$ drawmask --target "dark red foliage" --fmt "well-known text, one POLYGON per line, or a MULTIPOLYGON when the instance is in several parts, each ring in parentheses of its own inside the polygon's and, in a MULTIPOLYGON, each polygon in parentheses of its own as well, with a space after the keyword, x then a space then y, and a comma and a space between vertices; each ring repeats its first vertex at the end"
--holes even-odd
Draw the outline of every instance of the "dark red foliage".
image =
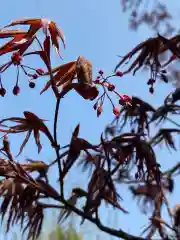
MULTIPOLYGON (((0 211, 2 220, 6 222, 6 228, 8 232, 14 224, 19 223, 23 233, 27 231, 27 239, 36 239, 41 232, 45 210, 52 208, 59 209, 59 221, 65 220, 74 212, 82 218, 82 224, 85 219, 97 225, 103 231, 121 239, 130 239, 134 240, 143 238, 133 236, 121 230, 117 230, 103 225, 100 220, 99 212, 103 203, 119 210, 119 214, 128 214, 130 207, 123 198, 122 184, 133 184, 129 189, 134 197, 142 200, 143 213, 147 214, 148 204, 151 212, 149 231, 145 239, 151 239, 157 230, 161 239, 167 239, 166 229, 167 225, 162 218, 162 205, 166 203, 166 209, 174 222, 169 228, 178 236, 177 229, 180 225, 179 208, 173 214, 168 204, 167 193, 173 193, 175 182, 174 175, 179 173, 180 163, 166 171, 161 167, 166 159, 160 160, 156 152, 156 147, 162 144, 174 151, 178 150, 174 139, 180 132, 180 125, 173 120, 171 116, 180 114, 180 106, 178 102, 180 98, 179 88, 168 95, 161 106, 156 108, 135 96, 123 95, 117 92, 118 87, 111 83, 112 78, 117 79, 133 71, 133 75, 141 68, 146 67, 150 69, 151 76, 147 82, 150 93, 154 93, 156 78, 161 79, 163 83, 169 83, 169 79, 167 66, 180 57, 179 45, 180 39, 178 35, 169 39, 159 34, 155 38, 150 38, 139 44, 134 49, 124 56, 117 66, 116 70, 137 54, 136 58, 128 69, 123 72, 117 71, 107 77, 101 69, 95 81, 93 81, 93 64, 83 56, 79 56, 76 60, 52 68, 52 45, 59 54, 59 38, 65 44, 64 35, 54 22, 43 19, 27 19, 12 22, 4 28, 20 25, 29 25, 28 31, 0 29, 0 38, 13 38, 0 47, 0 55, 12 53, 11 59, 0 66, 1 75, 14 64, 17 71, 17 77, 13 92, 17 97, 20 92, 19 74, 21 70, 28 79, 29 87, 34 89, 40 78, 49 77, 40 93, 41 94, 51 89, 54 95, 56 105, 52 124, 53 128, 52 132, 45 123, 46 121, 30 111, 23 111, 24 117, 8 117, 0 120, 0 169, 0 196, 1 200, 0 211), (81 136, 80 127, 78 123, 73 132, 69 143, 63 147, 58 141, 60 133, 58 129, 59 119, 59 106, 73 89, 82 99, 93 106, 98 118, 105 110, 104 101, 108 100, 111 105, 111 114, 114 118, 101 135, 97 144, 93 144, 81 136), (46 158, 42 161, 28 159, 24 164, 15 159, 21 154, 27 143, 34 145, 29 140, 32 134, 39 154, 47 146, 42 146, 40 137, 43 132, 56 156, 49 165, 46 158), (70 196, 66 199, 64 190, 69 172, 82 166, 82 174, 89 168, 90 174, 85 183, 86 190, 76 186, 71 192, 70 196), (21 146, 16 157, 12 151, 9 135, 27 133, 21 146), (48 171, 55 164, 58 170, 57 181, 59 185, 58 190, 51 186, 48 171), (24 59, 29 57, 39 57, 46 69, 24 65, 24 59), (161 53, 171 52, 171 57, 164 63, 160 57, 161 53), (42 43, 38 38, 38 32, 41 28, 45 34, 42 43), (27 51, 36 40, 39 50, 27 51), (165 121, 176 125, 176 128, 160 126, 165 121), (84 197, 84 205, 80 206, 77 201, 84 197), (114 104, 113 93, 120 105, 114 104), (52 200, 57 204, 49 204, 48 199, 52 200), (9 122, 14 124, 9 127, 9 122)), ((6 97, 5 85, 0 78, 0 95, 6 97)), ((91 127, 92 132, 96 130, 89 121, 88 116, 84 116, 87 120, 87 128, 91 127)), ((74 108, 78 107, 76 100, 71 104, 74 108)), ((128 0, 123 2, 124 10, 128 0)), ((135 11, 133 17, 137 16, 135 11)), ((47 108, 48 104, 42 106, 47 108)), ((173 162, 171 158, 169 164, 173 162)))

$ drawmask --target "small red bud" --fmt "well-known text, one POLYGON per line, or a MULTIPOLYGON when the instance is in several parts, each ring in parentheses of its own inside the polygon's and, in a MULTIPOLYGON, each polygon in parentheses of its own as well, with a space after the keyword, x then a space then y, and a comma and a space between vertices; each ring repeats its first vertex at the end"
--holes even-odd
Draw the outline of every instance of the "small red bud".
POLYGON ((132 102, 132 98, 127 95, 122 95, 124 96, 120 96, 119 104, 121 105, 130 104, 130 106, 132 102))
POLYGON ((111 91, 112 91, 116 88, 115 87, 113 84, 109 84, 108 86, 108 90, 111 91))
POLYGON ((125 103, 123 99, 119 99, 119 104, 123 106, 124 104, 125 106, 125 103))
POLYGON ((31 88, 35 88, 35 83, 33 82, 29 82, 29 87, 31 88))
POLYGON ((32 77, 33 79, 37 79, 38 77, 38 75, 37 74, 33 74, 32 77))
POLYGON ((97 109, 97 117, 99 117, 101 115, 102 111, 102 107, 100 105, 97 109))
POLYGON ((99 84, 100 82, 101 81, 97 79, 94 81, 95 84, 99 84))
POLYGON ((120 113, 118 108, 114 107, 116 108, 113 108, 113 112, 116 117, 119 117, 120 113))
POLYGON ((123 75, 123 73, 121 72, 116 72, 116 76, 122 77, 123 75))
POLYGON ((20 90, 19 86, 16 85, 13 89, 13 93, 16 97, 20 92, 20 90))
POLYGON ((39 75, 43 75, 44 74, 44 70, 40 68, 38 69, 36 69, 36 73, 39 75))
POLYGON ((97 79, 100 79, 101 77, 102 76, 97 76, 97 79))
POLYGON ((174 54, 172 57, 171 55, 171 60, 176 60, 177 58, 176 54, 175 56, 174 54))
POLYGON ((148 80, 147 85, 153 85, 155 83, 155 79, 152 79, 152 78, 148 80))
POLYGON ((125 101, 131 102, 132 100, 132 98, 127 95, 124 95, 122 96, 124 100, 125 101))
POLYGON ((96 102, 93 107, 95 111, 96 109, 97 111, 98 102, 96 102))
POLYGON ((16 65, 20 65, 20 64, 22 60, 22 56, 17 52, 16 52, 12 54, 11 59, 13 64, 16 65))
POLYGON ((150 86, 149 91, 152 95, 154 92, 154 88, 152 87, 151 88, 150 86))
POLYGON ((101 69, 98 73, 101 75, 105 74, 104 73, 101 69))
POLYGON ((0 96, 4 97, 6 93, 6 89, 2 87, 0 89, 0 96))

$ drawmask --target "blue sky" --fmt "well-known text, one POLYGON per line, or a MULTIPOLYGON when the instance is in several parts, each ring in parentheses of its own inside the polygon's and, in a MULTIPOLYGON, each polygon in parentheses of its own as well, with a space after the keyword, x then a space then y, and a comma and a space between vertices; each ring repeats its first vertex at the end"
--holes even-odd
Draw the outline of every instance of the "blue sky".
MULTIPOLYGON (((65 52, 61 46, 61 51, 64 61, 55 56, 53 62, 56 65, 75 60, 79 55, 83 55, 93 63, 93 74, 95 78, 99 69, 102 69, 107 75, 111 74, 119 59, 116 55, 124 55, 134 46, 148 37, 152 36, 152 32, 145 27, 140 28, 138 32, 129 31, 128 26, 128 15, 121 12, 120 0, 111 1, 107 0, 93 0, 89 1, 79 0, 75 1, 67 0, 52 0, 50 1, 38 0, 25 1, 19 0, 15 4, 5 0, 1 4, 1 13, 0 26, 6 25, 12 20, 24 18, 47 18, 56 22, 59 27, 63 30, 66 38, 67 46, 65 52)), ((58 135, 61 144, 67 144, 75 127, 79 122, 81 123, 80 136, 94 143, 99 142, 99 137, 105 126, 109 122, 113 119, 113 114, 110 106, 108 102, 101 117, 97 119, 96 114, 93 109, 93 103, 85 101, 74 92, 71 92, 63 101, 60 109, 58 135)), ((28 88, 27 80, 22 74, 20 79, 21 93, 18 97, 14 97, 11 92, 16 80, 13 69, 3 75, 3 82, 8 92, 6 98, 0 98, 0 118, 15 116, 22 116, 24 109, 38 114, 39 117, 49 120, 48 125, 51 130, 55 103, 53 94, 50 89, 40 97, 39 93, 45 83, 45 79, 39 79, 34 90, 28 88)), ((129 217, 125 216, 120 212, 103 208, 100 213, 105 223, 127 231, 133 234, 138 234, 142 230, 142 226, 147 223, 147 218, 140 214, 139 209, 136 208, 136 203, 132 200, 127 188, 119 186, 120 192, 125 201, 123 204, 131 213, 129 217)), ((154 96, 150 95, 146 84, 148 77, 148 73, 137 73, 135 77, 130 74, 122 78, 114 78, 111 82, 117 86, 119 93, 138 96, 147 101, 157 106, 161 104, 164 97, 174 88, 170 85, 158 84, 154 96)), ((45 147, 38 157, 36 148, 32 146, 33 138, 27 145, 21 156, 18 159, 21 163, 27 156, 33 159, 44 160, 48 163, 53 160, 54 154, 50 148, 46 139, 42 136, 42 142, 45 147)), ((86 182, 86 175, 76 168, 72 170, 66 180, 67 196, 73 186, 85 186, 86 182)), ((99 232, 95 227, 90 224, 86 224, 81 228, 77 226, 77 229, 85 234, 85 239, 97 239, 93 231, 95 231, 102 239, 105 235, 107 239, 114 239, 99 232)), ((178 160, 178 154, 169 156, 165 150, 157 149, 160 162, 163 161, 165 167, 171 166, 170 162, 178 160)), ((12 137, 12 150, 16 154, 23 138, 22 134, 16 138, 12 137), (13 139, 18 139, 14 142, 13 143, 13 139)), ((45 224, 45 230, 50 230, 56 222, 48 212, 48 218, 45 224)), ((50 171, 50 178, 53 184, 56 184, 57 173, 55 168, 50 171)), ((41 67, 38 57, 37 59, 27 61, 28 64, 35 67, 41 67)), ((172 197, 172 205, 177 202, 177 197, 172 197)), ((174 6, 170 6, 172 11, 174 6)), ((11 239, 9 234, 7 239, 11 239)), ((177 196, 178 190, 175 195, 177 196)))

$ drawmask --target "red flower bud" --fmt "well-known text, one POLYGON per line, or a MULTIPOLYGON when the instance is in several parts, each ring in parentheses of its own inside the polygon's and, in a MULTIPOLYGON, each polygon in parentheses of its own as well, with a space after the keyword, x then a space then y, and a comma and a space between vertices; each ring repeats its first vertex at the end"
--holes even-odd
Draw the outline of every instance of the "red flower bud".
POLYGON ((155 83, 155 79, 152 79, 152 78, 148 80, 147 85, 153 85, 155 83))
POLYGON ((123 75, 123 73, 121 72, 116 72, 116 76, 122 77, 123 75))
POLYGON ((102 111, 102 107, 100 105, 97 109, 97 117, 99 117, 101 115, 102 111))
POLYGON ((16 85, 13 89, 13 94, 17 96, 20 92, 20 90, 19 86, 16 85))
POLYGON ((174 54, 172 57, 171 55, 171 60, 176 60, 177 58, 176 54, 175 56, 174 54))
POLYGON ((37 79, 38 77, 38 75, 37 74, 33 74, 32 77, 33 79, 37 79))
POLYGON ((98 102, 96 102, 93 107, 95 111, 96 109, 97 111, 98 102))
POLYGON ((115 87, 113 84, 109 84, 108 86, 108 90, 111 91, 112 91, 116 88, 115 87))
POLYGON ((113 107, 113 112, 116 117, 119 117, 120 113, 119 109, 115 107, 114 109, 113 107))
POLYGON ((0 89, 0 96, 4 97, 6 93, 6 89, 2 87, 0 89))
POLYGON ((99 84, 100 82, 101 81, 97 79, 94 81, 95 84, 99 84))
POLYGON ((124 104, 125 106, 125 103, 123 99, 119 99, 119 104, 123 106, 124 104))
POLYGON ((104 73, 101 69, 98 73, 101 75, 105 74, 104 73))
POLYGON ((151 88, 150 86, 149 91, 152 95, 154 92, 154 88, 152 87, 151 88))
POLYGON ((12 54, 11 59, 13 64, 16 65, 20 65, 20 64, 22 60, 22 56, 17 52, 16 52, 12 54))
POLYGON ((132 98, 127 95, 124 95, 122 96, 125 101, 131 102, 132 100, 132 98))
POLYGON ((29 87, 31 88, 35 88, 35 83, 33 82, 29 82, 29 87))
POLYGON ((36 69, 36 73, 39 75, 43 75, 44 74, 44 70, 40 68, 38 69, 36 69))
POLYGON ((132 98, 126 95, 122 95, 124 96, 120 96, 119 104, 123 105, 127 104, 131 104, 132 100, 132 98))

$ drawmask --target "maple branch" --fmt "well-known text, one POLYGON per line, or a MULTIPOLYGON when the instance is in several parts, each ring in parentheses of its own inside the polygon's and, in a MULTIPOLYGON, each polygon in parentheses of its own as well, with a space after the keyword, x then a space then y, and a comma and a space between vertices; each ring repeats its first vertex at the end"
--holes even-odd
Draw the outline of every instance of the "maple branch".
MULTIPOLYGON (((117 229, 110 228, 102 224, 100 220, 89 215, 83 212, 83 211, 68 203, 68 201, 67 201, 61 197, 60 196, 60 200, 59 198, 55 200, 59 200, 62 203, 69 209, 70 209, 75 213, 80 216, 84 219, 86 219, 93 223, 101 230, 106 233, 111 235, 122 239, 133 240, 145 240, 144 238, 138 237, 132 235, 127 233, 121 229, 119 230, 115 230, 117 229)), ((54 196, 53 198, 55 199, 54 196)))
POLYGON ((180 163, 177 163, 177 164, 168 170, 164 172, 163 171, 163 175, 168 175, 170 177, 178 170, 180 169, 180 163))
POLYGON ((58 98, 56 102, 55 114, 54 119, 54 139, 55 143, 58 147, 56 148, 56 152, 57 160, 56 158, 58 165, 59 173, 60 185, 60 189, 61 195, 63 198, 64 194, 64 186, 62 176, 62 169, 60 159, 60 154, 59 152, 60 146, 58 146, 57 135, 57 124, 59 109, 60 102, 60 98, 58 98))
POLYGON ((113 229, 103 225, 100 220, 89 215, 85 213, 81 210, 70 204, 65 200, 63 199, 61 199, 61 202, 67 206, 70 209, 78 215, 82 217, 84 219, 86 219, 95 224, 98 228, 104 232, 116 237, 129 240, 144 240, 144 238, 138 237, 132 235, 127 233, 120 229, 120 230, 113 229))
POLYGON ((144 181, 142 180, 117 180, 116 178, 117 181, 123 184, 137 184, 144 183, 144 181))
POLYGON ((60 157, 59 151, 60 147, 58 144, 57 137, 57 124, 58 116, 60 101, 59 93, 58 88, 56 85, 56 83, 53 76, 51 64, 50 60, 46 53, 46 57, 48 62, 47 67, 50 74, 50 79, 52 87, 52 89, 56 98, 56 104, 54 120, 54 138, 55 144, 57 147, 55 148, 57 159, 60 178, 60 189, 61 195, 63 198, 64 194, 63 187, 62 170, 61 166, 60 157))
MULTIPOLYGON (((64 199, 64 197, 54 194, 51 193, 53 192, 48 191, 47 188, 43 188, 39 185, 37 184, 36 188, 45 193, 50 197, 59 202, 63 203, 65 206, 65 207, 69 209, 75 213, 80 216, 84 219, 86 219, 93 223, 101 230, 106 233, 119 238, 130 240, 145 240, 144 238, 138 237, 131 235, 120 229, 120 230, 113 229, 103 225, 100 220, 95 217, 95 218, 86 213, 74 206, 69 203, 68 202, 68 201, 64 199)), ((54 205, 53 204, 49 205, 52 209, 54 207, 57 208, 61 208, 62 206, 57 207, 57 205, 54 205)), ((41 203, 39 204, 44 204, 45 207, 49 207, 48 206, 48 204, 41 203)))
POLYGON ((55 148, 57 159, 58 167, 59 171, 60 183, 60 188, 61 196, 63 197, 64 195, 64 191, 62 175, 62 169, 60 160, 60 156, 59 152, 60 146, 58 145, 57 136, 57 124, 59 108, 60 103, 60 99, 58 89, 54 80, 51 66, 50 61, 49 59, 49 66, 48 70, 50 74, 50 78, 52 86, 52 89, 56 97, 56 104, 54 120, 54 138, 55 144, 57 147, 55 148))
POLYGON ((63 206, 52 204, 48 204, 37 201, 39 202, 36 202, 44 208, 53 208, 62 209, 63 207, 63 206))
POLYGON ((56 98, 55 116, 54 117, 54 139, 56 147, 55 149, 56 153, 59 172, 60 182, 60 191, 63 198, 64 195, 64 191, 62 175, 62 169, 60 160, 60 156, 59 152, 60 146, 58 145, 57 136, 57 123, 59 110, 60 100, 58 88, 54 79, 52 71, 51 62, 43 48, 42 44, 41 43, 37 37, 36 38, 36 39, 41 49, 46 55, 46 59, 48 63, 49 64, 46 64, 48 71, 50 75, 50 78, 52 89, 56 98))
POLYGON ((166 116, 166 120, 170 122, 176 126, 180 128, 180 124, 177 123, 177 122, 166 116))

